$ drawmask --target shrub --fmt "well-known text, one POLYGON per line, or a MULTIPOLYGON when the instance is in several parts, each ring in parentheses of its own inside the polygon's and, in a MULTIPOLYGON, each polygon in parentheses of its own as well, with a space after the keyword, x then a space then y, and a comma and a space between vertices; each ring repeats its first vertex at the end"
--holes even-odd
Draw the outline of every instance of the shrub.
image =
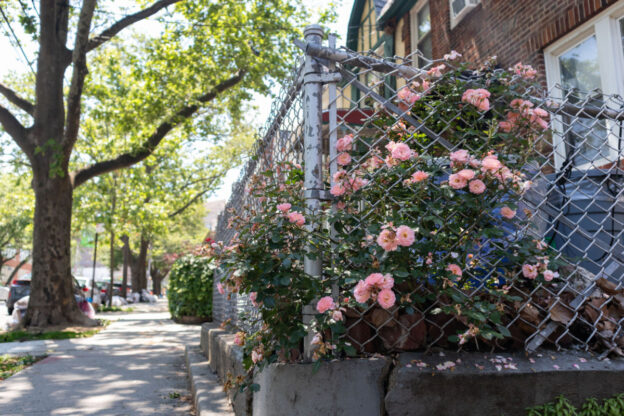
POLYGON ((172 267, 169 277, 169 288, 168 292, 169 308, 173 318, 178 318, 184 316, 195 316, 205 318, 211 318, 212 314, 212 300, 213 268, 212 259, 205 257, 199 257, 188 255, 177 260, 172 267))

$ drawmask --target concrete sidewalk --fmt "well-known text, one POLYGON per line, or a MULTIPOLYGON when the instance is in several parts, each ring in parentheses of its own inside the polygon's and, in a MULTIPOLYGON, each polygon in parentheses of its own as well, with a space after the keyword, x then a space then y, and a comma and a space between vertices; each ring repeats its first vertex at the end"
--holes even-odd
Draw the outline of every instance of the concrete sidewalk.
POLYGON ((0 415, 6 416, 53 415, 100 415, 105 416, 160 415, 191 415, 192 407, 184 363, 184 345, 199 345, 200 327, 179 325, 172 322, 167 312, 148 313, 133 313, 105 317, 109 319, 118 319, 105 330, 91 338, 55 341, 40 341, 0 344, 0 354, 11 353, 49 354, 48 358, 0 383, 0 415))

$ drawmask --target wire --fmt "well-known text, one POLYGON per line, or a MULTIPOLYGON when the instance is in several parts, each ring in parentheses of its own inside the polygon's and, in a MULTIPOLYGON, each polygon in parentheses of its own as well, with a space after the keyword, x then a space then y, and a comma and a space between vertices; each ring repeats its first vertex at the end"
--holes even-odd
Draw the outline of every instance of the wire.
POLYGON ((19 40, 19 39, 13 30, 9 21, 1 6, 0 7, 0 13, 2 16, 8 28, 16 42, 18 47, 20 50, 24 58, 32 73, 32 74, 36 76, 36 74, 33 67, 24 50, 19 40))

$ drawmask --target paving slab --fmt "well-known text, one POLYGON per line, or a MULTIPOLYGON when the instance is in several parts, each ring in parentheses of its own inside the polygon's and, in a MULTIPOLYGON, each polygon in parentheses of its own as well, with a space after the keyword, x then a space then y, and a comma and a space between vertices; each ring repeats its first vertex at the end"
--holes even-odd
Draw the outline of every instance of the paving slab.
POLYGON ((187 379, 184 358, 185 344, 199 345, 200 327, 176 324, 171 321, 167 312, 147 312, 115 315, 106 319, 115 319, 108 328, 90 338, 55 341, 42 341, 0 344, 0 352, 23 353, 48 353, 47 358, 0 383, 0 416, 70 415, 126 416, 143 415, 190 415, 193 407, 187 379))

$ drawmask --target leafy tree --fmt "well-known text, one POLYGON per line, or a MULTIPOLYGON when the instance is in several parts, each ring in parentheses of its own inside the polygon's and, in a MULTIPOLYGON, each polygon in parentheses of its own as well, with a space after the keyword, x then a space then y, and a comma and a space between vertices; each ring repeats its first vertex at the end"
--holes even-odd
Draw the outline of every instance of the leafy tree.
POLYGON ((0 123, 27 158, 32 170, 35 201, 33 241, 33 271, 31 299, 24 322, 26 326, 41 327, 71 323, 86 324, 91 323, 79 310, 73 298, 70 271, 70 242, 73 194, 75 189, 101 175, 135 165, 153 154, 172 132, 189 129, 197 132, 240 116, 242 105, 255 92, 267 94, 273 81, 288 74, 293 53, 291 38, 303 24, 303 14, 298 0, 225 0, 217 2, 206 0, 171 0, 137 1, 135 5, 144 9, 128 11, 109 1, 84 0, 79 7, 68 0, 40 0, 37 14, 25 1, 3 5, 10 19, 21 23, 27 34, 22 41, 30 37, 38 46, 34 81, 34 93, 21 96, 8 86, 0 85, 5 102, 0 108, 0 123), (101 97, 113 88, 124 88, 125 102, 109 114, 127 129, 127 140, 91 159, 80 151, 82 145, 92 146, 81 130, 83 121, 99 111, 101 97), (119 43, 114 45, 121 53, 118 86, 97 82, 105 74, 88 70, 89 61, 113 53, 106 46, 112 40, 119 43), (140 35, 132 32, 131 26, 164 10, 159 19, 158 33, 140 35), (105 87, 101 94, 85 95, 91 82, 105 87), (122 83, 127 74, 140 82, 129 85, 122 83))
MULTIPOLYGON (((7 262, 17 257, 21 250, 27 249, 31 243, 33 206, 34 204, 32 192, 29 188, 28 179, 8 172, 0 175, 0 271, 7 262)), ((9 282, 14 274, 12 273, 7 280, 7 282, 0 282, 0 284, 9 282)), ((29 259, 27 257, 22 257, 22 262, 29 259)))

